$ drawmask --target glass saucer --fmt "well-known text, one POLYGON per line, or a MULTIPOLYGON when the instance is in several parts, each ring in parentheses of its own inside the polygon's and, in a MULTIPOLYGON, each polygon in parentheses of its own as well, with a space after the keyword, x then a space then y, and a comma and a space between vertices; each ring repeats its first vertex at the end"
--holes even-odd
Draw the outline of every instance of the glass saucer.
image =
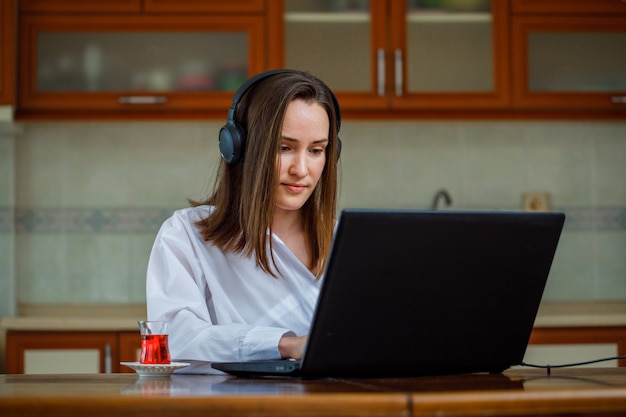
POLYGON ((139 362, 120 362, 120 364, 131 368, 140 376, 145 377, 161 377, 168 376, 177 369, 181 369, 189 366, 189 363, 181 362, 172 362, 169 364, 143 364, 139 362))

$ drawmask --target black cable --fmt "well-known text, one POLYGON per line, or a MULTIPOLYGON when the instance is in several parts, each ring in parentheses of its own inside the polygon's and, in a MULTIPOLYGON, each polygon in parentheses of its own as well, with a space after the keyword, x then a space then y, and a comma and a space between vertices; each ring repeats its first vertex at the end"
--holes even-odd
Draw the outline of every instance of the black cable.
POLYGON ((520 366, 532 367, 534 368, 547 369, 547 375, 551 375, 551 369, 556 368, 561 368, 578 366, 592 364, 607 361, 623 359, 626 359, 626 355, 620 355, 622 356, 617 356, 599 359, 589 361, 574 363, 554 365, 542 365, 530 364, 523 362, 520 363, 520 366))

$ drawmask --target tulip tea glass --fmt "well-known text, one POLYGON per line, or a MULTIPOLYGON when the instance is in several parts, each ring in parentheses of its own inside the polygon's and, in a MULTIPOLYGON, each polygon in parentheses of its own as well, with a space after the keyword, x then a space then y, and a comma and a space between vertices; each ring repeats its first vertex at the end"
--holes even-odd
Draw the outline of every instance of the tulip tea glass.
POLYGON ((162 321, 138 321, 141 335, 141 345, 140 364, 171 364, 171 359, 168 346, 168 322, 162 321))

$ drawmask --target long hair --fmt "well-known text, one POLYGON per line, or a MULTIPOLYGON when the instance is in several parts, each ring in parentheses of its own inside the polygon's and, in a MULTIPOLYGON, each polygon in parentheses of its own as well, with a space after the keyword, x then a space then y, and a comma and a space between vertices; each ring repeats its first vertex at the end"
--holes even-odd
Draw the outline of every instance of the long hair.
POLYGON ((306 266, 320 277, 323 271, 332 241, 336 214, 338 179, 338 127, 336 111, 331 90, 319 79, 310 74, 296 70, 273 75, 254 84, 243 96, 236 111, 236 122, 246 129, 246 143, 242 162, 235 164, 220 163, 212 195, 205 202, 192 202, 192 205, 208 204, 214 206, 212 213, 197 223, 203 238, 226 251, 231 251, 255 257, 257 264, 261 269, 275 277, 281 275, 272 254, 271 226, 276 205, 276 188, 279 175, 276 162, 280 147, 283 122, 287 106, 296 99, 319 103, 327 112, 330 124, 325 166, 316 188, 303 207, 304 230, 311 256, 311 264, 306 266))

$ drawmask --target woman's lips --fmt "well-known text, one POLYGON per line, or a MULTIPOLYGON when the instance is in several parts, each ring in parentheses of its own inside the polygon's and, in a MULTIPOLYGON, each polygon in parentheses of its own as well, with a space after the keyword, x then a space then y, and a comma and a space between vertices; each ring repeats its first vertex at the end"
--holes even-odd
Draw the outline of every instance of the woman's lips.
POLYGON ((302 184, 292 183, 284 183, 283 186, 293 193, 299 193, 303 192, 306 188, 306 186, 302 184))

